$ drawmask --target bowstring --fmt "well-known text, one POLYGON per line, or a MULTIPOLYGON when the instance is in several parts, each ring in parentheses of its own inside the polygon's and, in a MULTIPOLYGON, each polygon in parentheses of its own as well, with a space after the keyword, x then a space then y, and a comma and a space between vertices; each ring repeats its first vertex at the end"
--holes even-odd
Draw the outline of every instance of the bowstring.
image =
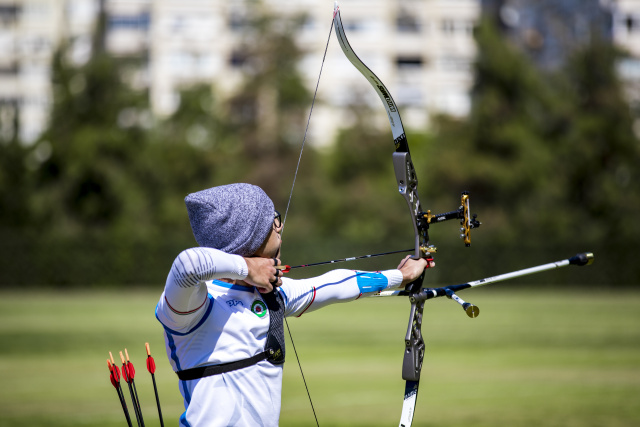
POLYGON ((283 225, 281 233, 281 237, 283 234, 290 206, 295 185, 301 161, 302 156, 308 133, 310 121, 314 106, 323 69, 325 61, 329 43, 333 28, 333 24, 335 19, 335 14, 332 20, 328 38, 326 43, 322 61, 311 105, 307 121, 303 139, 295 172, 283 220, 283 225))
MULTIPOLYGON (((307 121, 303 139, 295 172, 283 220, 282 229, 280 235, 282 237, 286 223, 288 213, 291 203, 293 193, 301 161, 302 156, 308 133, 310 121, 313 110, 324 65, 335 18, 335 11, 334 14, 326 44, 318 77, 307 121)), ((303 381, 306 390, 317 427, 319 427, 319 423, 317 417, 310 393, 303 371, 293 339, 292 333, 287 321, 287 317, 284 317, 285 324, 288 332, 303 381)))

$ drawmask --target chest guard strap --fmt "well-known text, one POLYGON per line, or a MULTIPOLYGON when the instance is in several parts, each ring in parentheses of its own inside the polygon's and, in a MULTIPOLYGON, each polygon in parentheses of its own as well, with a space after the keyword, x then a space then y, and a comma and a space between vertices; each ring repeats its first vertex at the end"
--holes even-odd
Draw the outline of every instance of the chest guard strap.
POLYGON ((280 292, 276 291, 261 295, 266 304, 270 314, 270 322, 264 351, 246 359, 215 365, 197 367, 176 372, 180 380, 187 381, 224 373, 248 367, 253 365, 265 359, 276 365, 283 364, 285 360, 285 342, 283 322, 284 314, 284 303, 280 292))

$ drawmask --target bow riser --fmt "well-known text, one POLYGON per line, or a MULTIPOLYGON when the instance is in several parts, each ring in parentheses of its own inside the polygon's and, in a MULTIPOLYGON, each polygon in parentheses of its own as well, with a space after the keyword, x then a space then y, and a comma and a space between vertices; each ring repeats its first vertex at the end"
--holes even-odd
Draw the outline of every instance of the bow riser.
POLYGON ((393 164, 399 192, 404 198, 409 208, 415 235, 415 246, 414 260, 425 256, 427 247, 429 243, 428 226, 422 219, 422 210, 417 191, 418 181, 409 151, 404 152, 397 152, 393 153, 393 164))

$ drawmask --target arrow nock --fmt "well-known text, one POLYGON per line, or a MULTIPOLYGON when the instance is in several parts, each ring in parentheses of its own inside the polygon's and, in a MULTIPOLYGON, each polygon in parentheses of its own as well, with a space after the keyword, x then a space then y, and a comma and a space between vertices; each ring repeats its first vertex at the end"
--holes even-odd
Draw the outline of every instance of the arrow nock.
POLYGON ((274 267, 278 270, 280 270, 283 274, 286 273, 290 272, 291 268, 291 266, 287 265, 281 265, 274 267))

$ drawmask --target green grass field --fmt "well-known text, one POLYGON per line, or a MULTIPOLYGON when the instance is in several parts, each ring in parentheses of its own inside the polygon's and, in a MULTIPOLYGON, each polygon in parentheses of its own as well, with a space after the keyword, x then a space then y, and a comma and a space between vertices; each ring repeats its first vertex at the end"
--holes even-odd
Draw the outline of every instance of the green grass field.
MULTIPOLYGON (((458 305, 443 298, 427 302, 423 330, 427 347, 414 426, 640 426, 640 293, 629 292, 561 291, 543 295, 506 285, 463 292, 459 295, 481 307, 481 316, 469 320, 458 305)), ((24 293, 0 292, 0 379, 0 426, 126 426, 116 395, 109 381, 106 361, 109 351, 116 353, 126 347, 136 367, 136 379, 147 427, 159 425, 150 377, 146 371, 144 343, 149 342, 158 367, 156 374, 166 425, 176 425, 183 408, 175 377, 165 357, 162 331, 153 314, 159 291, 102 291, 60 292, 31 290, 24 293)), ((398 424, 404 385, 400 377, 404 335, 408 318, 408 300, 398 297, 365 300, 330 307, 289 321, 321 426, 393 426, 398 424)), ((310 426, 315 424, 292 348, 288 342, 281 421, 281 426, 310 426)))

